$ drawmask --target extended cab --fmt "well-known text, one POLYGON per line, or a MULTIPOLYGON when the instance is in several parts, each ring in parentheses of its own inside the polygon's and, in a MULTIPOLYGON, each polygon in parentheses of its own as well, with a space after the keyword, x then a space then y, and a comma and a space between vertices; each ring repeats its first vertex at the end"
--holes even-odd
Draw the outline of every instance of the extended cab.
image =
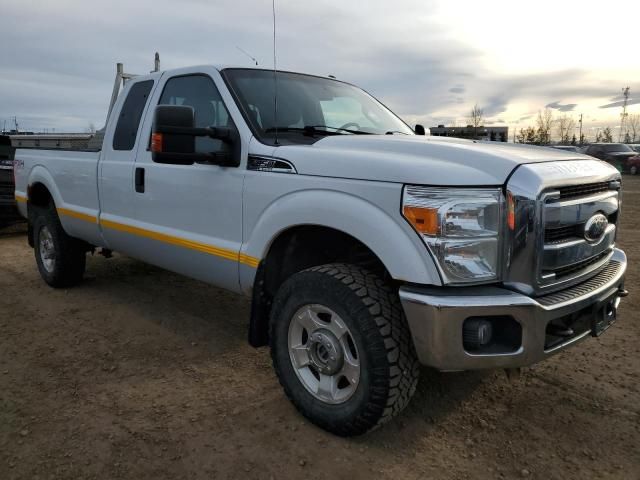
POLYGON ((304 415, 323 428, 341 435, 361 434, 384 422, 405 408, 417 385, 420 363, 444 371, 492 368, 515 368, 534 364, 591 335, 599 335, 613 323, 623 289, 626 255, 615 247, 620 203, 621 176, 615 168, 591 157, 543 148, 420 136, 375 99, 355 86, 330 78, 258 69, 200 66, 135 77, 127 81, 109 116, 100 151, 17 150, 15 196, 22 214, 29 219, 29 237, 42 278, 52 287, 69 287, 82 279, 87 251, 112 250, 251 297, 250 344, 270 345, 275 369, 288 397, 304 415))

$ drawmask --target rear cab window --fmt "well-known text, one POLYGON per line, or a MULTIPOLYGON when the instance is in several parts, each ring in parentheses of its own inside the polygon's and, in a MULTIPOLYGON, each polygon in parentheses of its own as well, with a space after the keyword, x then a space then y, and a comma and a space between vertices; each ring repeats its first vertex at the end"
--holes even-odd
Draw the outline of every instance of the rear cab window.
POLYGON ((120 112, 113 139, 113 150, 132 150, 135 144, 140 121, 147 101, 154 83, 153 80, 146 80, 134 84, 129 91, 120 112))

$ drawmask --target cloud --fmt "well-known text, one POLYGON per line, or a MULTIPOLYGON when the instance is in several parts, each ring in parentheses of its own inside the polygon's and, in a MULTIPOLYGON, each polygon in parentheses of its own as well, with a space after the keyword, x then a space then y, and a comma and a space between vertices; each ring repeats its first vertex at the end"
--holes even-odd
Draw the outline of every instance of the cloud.
POLYGON ((561 104, 560 101, 556 101, 546 105, 547 108, 555 109, 560 111, 563 112, 573 111, 577 104, 571 103, 573 104, 561 104))
MULTIPOLYGON (((271 2, 260 0, 183 0, 178 4, 165 0, 136 0, 35 2, 26 0, 22 2, 4 2, 2 8, 2 39, 6 48, 0 49, 0 123, 16 115, 25 129, 84 130, 90 122, 99 127, 103 124, 112 88, 116 62, 124 62, 125 71, 145 73, 151 69, 154 51, 160 51, 163 69, 199 64, 251 65, 252 61, 235 47, 248 51, 263 66, 272 67, 272 43, 271 2)), ((593 75, 591 70, 570 69, 542 72, 498 70, 489 66, 491 53, 462 38, 437 15, 443 2, 436 2, 426 10, 423 0, 403 0, 402 8, 389 10, 387 0, 370 0, 365 10, 353 1, 300 2, 292 0, 277 0, 277 56, 279 68, 323 75, 331 74, 360 86, 381 100, 410 123, 431 124, 442 118, 460 123, 475 102, 484 109, 486 118, 497 116, 506 120, 539 109, 538 105, 557 104, 561 110, 575 104, 548 103, 557 99, 611 98, 611 82, 593 75), (517 103, 520 110, 513 114, 511 107, 517 103)))
MULTIPOLYGON (((615 107, 622 107, 624 104, 624 100, 619 100, 621 101, 618 101, 603 105, 599 106, 599 108, 603 109, 615 107)), ((636 99, 628 99, 627 104, 629 106, 631 105, 640 104, 640 98, 636 99)))

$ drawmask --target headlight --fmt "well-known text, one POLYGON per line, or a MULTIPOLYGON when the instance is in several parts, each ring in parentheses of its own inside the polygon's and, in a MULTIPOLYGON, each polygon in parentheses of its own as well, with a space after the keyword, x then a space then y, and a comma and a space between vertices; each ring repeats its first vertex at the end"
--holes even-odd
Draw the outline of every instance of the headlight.
POLYGON ((446 283, 453 284, 493 281, 498 279, 500 258, 499 253, 499 234, 502 223, 503 196, 500 189, 437 188, 414 186, 406 186, 403 195, 403 215, 421 236, 437 260, 446 283))

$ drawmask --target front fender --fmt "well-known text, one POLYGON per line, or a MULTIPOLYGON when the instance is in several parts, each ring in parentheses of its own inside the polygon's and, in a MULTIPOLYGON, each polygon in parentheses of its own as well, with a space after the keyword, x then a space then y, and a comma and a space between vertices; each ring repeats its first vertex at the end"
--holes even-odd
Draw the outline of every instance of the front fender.
MULTIPOLYGON (((314 225, 332 228, 350 235, 364 244, 380 259, 394 279, 419 284, 442 285, 435 265, 427 249, 414 231, 400 215, 397 203, 400 196, 399 189, 389 197, 395 199, 396 205, 390 205, 387 211, 367 199, 345 192, 319 188, 294 191, 278 198, 272 202, 260 213, 243 246, 243 253, 262 260, 267 254, 271 245, 282 232, 296 226, 307 225, 314 225)), ((242 268, 240 280, 243 291, 249 292, 253 285, 255 270, 242 268)))

